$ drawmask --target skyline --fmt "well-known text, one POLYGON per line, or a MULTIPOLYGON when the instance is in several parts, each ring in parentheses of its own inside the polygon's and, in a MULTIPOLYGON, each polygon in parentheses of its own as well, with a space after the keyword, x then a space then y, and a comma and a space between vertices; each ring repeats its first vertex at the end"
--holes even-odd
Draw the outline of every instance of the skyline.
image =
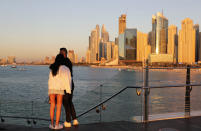
POLYGON ((170 25, 175 24, 178 28, 178 30, 181 29, 181 21, 187 17, 191 18, 195 24, 201 25, 201 9, 198 7, 201 5, 201 1, 195 0, 193 3, 186 0, 177 0, 173 5, 173 0, 167 1, 160 4, 160 0, 148 1, 120 1, 116 0, 108 1, 105 0, 93 2, 88 0, 84 1, 63 1, 57 2, 52 0, 50 1, 41 1, 37 0, 31 1, 20 0, 11 2, 11 1, 2 0, 0 3, 0 19, 1 17, 0 26, 0 58, 10 56, 15 56, 19 59, 30 59, 35 60, 42 59, 46 56, 55 56, 58 52, 60 47, 65 47, 69 50, 75 50, 79 57, 85 56, 88 43, 88 37, 91 31, 97 24, 101 25, 104 24, 110 36, 110 41, 114 41, 114 38, 118 36, 118 17, 123 13, 127 13, 127 28, 137 28, 140 32, 148 33, 152 27, 151 19, 154 14, 163 10, 164 14, 168 19, 170 25))

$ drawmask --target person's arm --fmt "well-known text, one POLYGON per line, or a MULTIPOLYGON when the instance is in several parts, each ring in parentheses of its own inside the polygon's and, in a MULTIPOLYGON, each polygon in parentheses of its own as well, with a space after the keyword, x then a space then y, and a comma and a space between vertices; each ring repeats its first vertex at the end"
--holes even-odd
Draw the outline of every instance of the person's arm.
POLYGON ((69 68, 65 67, 67 68, 63 68, 61 73, 62 77, 62 81, 64 86, 64 90, 66 90, 66 94, 67 93, 71 94, 71 83, 72 85, 71 80, 72 82, 71 78, 72 80, 71 74, 69 68))

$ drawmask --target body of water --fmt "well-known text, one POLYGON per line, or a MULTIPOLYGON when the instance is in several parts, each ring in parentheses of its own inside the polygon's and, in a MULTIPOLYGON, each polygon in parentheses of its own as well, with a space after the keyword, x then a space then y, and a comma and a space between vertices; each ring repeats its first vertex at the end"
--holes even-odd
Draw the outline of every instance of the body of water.
MULTIPOLYGON (((48 66, 18 66, 17 68, 13 68, 9 67, 0 67, 0 116, 4 115, 7 116, 16 116, 48 118, 49 120, 49 105, 47 102, 48 80, 49 70, 48 66)), ((126 86, 143 86, 143 71, 137 70, 132 71, 113 69, 93 68, 81 66, 75 66, 73 69, 75 88, 73 101, 76 107, 77 115, 85 111, 114 94, 126 86)), ((131 122, 133 117, 142 115, 143 101, 143 96, 138 96, 135 89, 128 89, 110 101, 105 104, 106 110, 102 110, 99 114, 94 110, 79 118, 81 123, 89 123, 101 121, 119 121, 123 120, 131 122)), ((179 88, 150 89, 149 114, 161 114, 175 112, 184 112, 185 98, 185 87, 179 88)), ((157 71, 151 70, 149 73, 149 85, 153 86, 185 84, 186 74, 185 70, 177 72, 169 71, 157 71)), ((201 87, 193 87, 191 94, 191 109, 198 112, 201 108, 201 87)), ((191 75, 191 83, 201 83, 201 72, 193 72, 191 75)), ((18 119, 12 119, 6 118, 6 123, 26 124, 26 120, 18 119)), ((47 122, 42 121, 38 121, 36 125, 47 125, 47 122)), ((65 114, 63 110, 62 113, 61 119, 65 121, 65 114)))

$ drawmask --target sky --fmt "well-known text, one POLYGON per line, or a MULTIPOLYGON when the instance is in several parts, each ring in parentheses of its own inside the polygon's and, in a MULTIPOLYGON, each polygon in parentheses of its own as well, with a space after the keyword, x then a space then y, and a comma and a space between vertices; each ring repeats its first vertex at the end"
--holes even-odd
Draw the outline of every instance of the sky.
POLYGON ((0 0, 0 59, 9 56, 16 56, 18 61, 29 60, 39 60, 44 59, 45 56, 55 56, 58 52, 60 47, 65 47, 69 50, 73 49, 77 53, 79 57, 85 56, 88 45, 89 37, 91 30, 95 28, 96 24, 100 25, 105 24, 106 29, 109 33, 110 37, 110 41, 114 41, 114 38, 118 36, 118 17, 122 14, 127 14, 127 28, 136 28, 142 32, 148 33, 152 29, 151 21, 152 15, 162 11, 169 21, 169 25, 174 24, 180 29, 181 25, 181 21, 187 17, 191 18, 195 24, 201 25, 201 0, 0 0))

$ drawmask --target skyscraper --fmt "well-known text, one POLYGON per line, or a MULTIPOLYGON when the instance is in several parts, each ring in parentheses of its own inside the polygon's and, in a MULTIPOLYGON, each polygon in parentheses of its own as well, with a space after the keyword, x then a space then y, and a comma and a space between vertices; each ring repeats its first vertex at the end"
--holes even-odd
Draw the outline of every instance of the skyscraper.
POLYGON ((91 63, 90 59, 91 55, 90 53, 90 49, 87 49, 86 58, 86 63, 91 63))
POLYGON ((165 54, 167 53, 167 49, 168 35, 168 19, 159 12, 157 14, 152 16, 152 48, 151 46, 152 53, 161 54, 165 54))
POLYGON ((149 55, 151 52, 151 47, 148 43, 148 34, 137 31, 137 61, 145 62, 145 60, 147 60, 149 55))
POLYGON ((8 64, 11 64, 16 63, 16 59, 15 56, 8 56, 8 61, 7 59, 8 64))
POLYGON ((201 32, 199 32, 199 52, 198 50, 199 54, 199 61, 201 61, 201 32))
POLYGON ((118 39, 118 43, 119 51, 118 49, 119 59, 122 60, 126 59, 125 46, 125 33, 123 33, 119 35, 118 39))
POLYGON ((108 61, 112 59, 112 42, 108 42, 106 43, 107 45, 107 49, 106 52, 107 50, 106 57, 107 61, 108 61))
POLYGON ((124 32, 126 28, 126 14, 122 14, 119 18, 119 34, 125 33, 124 32))
POLYGON ((125 32, 122 34, 120 34, 118 39, 119 45, 119 59, 122 60, 136 60, 137 56, 137 29, 133 28, 133 29, 131 28, 129 29, 125 29, 125 32))
POLYGON ((172 55, 174 60, 173 61, 175 64, 177 62, 178 50, 178 42, 177 27, 174 25, 172 25, 168 27, 168 46, 167 50, 168 54, 171 54, 172 55))
POLYGON ((75 55, 74 50, 69 50, 68 53, 68 58, 72 61, 70 62, 75 63, 75 55))
POLYGON ((125 46, 126 60, 136 60, 137 56, 137 29, 126 29, 125 32, 125 46))
POLYGON ((107 42, 105 42, 101 41, 99 44, 99 60, 100 62, 103 58, 106 59, 107 59, 107 42))
POLYGON ((178 50, 179 48, 178 53, 178 62, 183 63, 191 64, 195 62, 196 48, 196 34, 195 30, 193 26, 193 21, 189 18, 184 19, 181 23, 181 30, 179 32, 179 37, 178 50))
POLYGON ((194 27, 194 28, 196 32, 196 52, 195 61, 197 62, 199 58, 199 24, 195 24, 194 27))
POLYGON ((106 30, 104 23, 102 26, 101 33, 101 38, 103 42, 108 42, 109 40, 109 34, 106 30))
POLYGON ((97 55, 98 57, 97 50, 98 47, 96 46, 98 45, 97 42, 97 30, 95 29, 94 28, 91 32, 90 42, 91 46, 90 51, 91 51, 90 56, 91 54, 90 58, 90 62, 93 63, 95 63, 97 60, 97 55))
POLYGON ((100 28, 98 24, 96 26, 97 36, 96 49, 96 60, 98 61, 99 54, 97 53, 99 53, 99 49, 100 37, 100 28))
POLYGON ((74 57, 75 55, 74 59, 74 63, 78 63, 78 56, 75 52, 75 54, 74 57))

